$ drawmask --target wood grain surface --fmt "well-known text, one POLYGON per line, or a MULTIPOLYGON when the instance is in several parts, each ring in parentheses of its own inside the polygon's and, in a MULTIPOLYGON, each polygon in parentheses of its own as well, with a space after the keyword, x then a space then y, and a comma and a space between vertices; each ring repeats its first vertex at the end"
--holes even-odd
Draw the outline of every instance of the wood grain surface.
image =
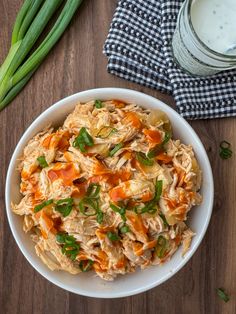
MULTIPOLYGON (((126 298, 109 300, 88 298, 69 293, 53 285, 36 272, 25 259, 17 246, 9 228, 5 211, 4 194, 5 179, 8 165, 14 149, 24 131, 40 113, 60 99, 76 92, 96 87, 124 87, 142 91, 164 101, 174 108, 174 102, 172 98, 159 92, 131 83, 108 74, 106 70, 107 61, 101 52, 117 2, 116 0, 84 0, 83 4, 60 41, 47 58, 26 87, 10 106, 0 113, 0 175, 1 179, 0 192, 1 209, 0 214, 0 313, 5 314, 21 313, 48 314, 88 314, 143 314, 147 313, 168 314, 207 314, 236 313, 236 174, 236 150, 234 156, 230 160, 224 161, 219 158, 219 142, 224 139, 232 143, 236 149, 236 119, 229 119, 190 122, 203 142, 210 158, 213 170, 215 183, 215 201, 212 219, 206 235, 201 245, 193 257, 182 270, 165 283, 145 293, 135 296, 126 298), (226 303, 219 299, 214 290, 219 287, 224 287, 231 296, 230 302, 226 303)), ((12 28, 17 12, 23 0, 0 0, 0 62, 4 59, 9 48, 12 28)))

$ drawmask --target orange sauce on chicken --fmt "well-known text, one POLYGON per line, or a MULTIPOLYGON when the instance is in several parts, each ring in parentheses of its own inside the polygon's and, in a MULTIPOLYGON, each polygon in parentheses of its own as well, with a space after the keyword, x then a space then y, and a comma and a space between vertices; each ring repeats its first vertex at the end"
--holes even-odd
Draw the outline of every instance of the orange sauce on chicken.
POLYGON ((142 124, 138 116, 135 112, 127 112, 124 119, 123 118, 123 123, 126 124, 131 124, 134 128, 139 129, 141 128, 142 124))
POLYGON ((62 179, 63 183, 68 186, 68 185, 72 185, 73 181, 78 178, 80 173, 79 172, 72 163, 69 163, 65 165, 58 163, 54 166, 54 168, 48 171, 48 176, 49 178, 52 182, 58 179, 62 179))
POLYGON ((120 186, 116 187, 109 191, 109 194, 112 200, 115 202, 121 201, 127 198, 128 197, 125 191, 130 187, 130 183, 127 181, 128 182, 124 182, 123 186, 120 186))
POLYGON ((162 138, 161 133, 157 130, 143 129, 143 133, 146 135, 147 141, 151 144, 160 144, 162 142, 162 138))
POLYGON ((169 157, 166 153, 162 153, 156 156, 156 160, 159 161, 164 162, 162 163, 167 164, 171 162, 173 158, 170 156, 169 157))
POLYGON ((136 214, 130 211, 127 211, 126 213, 126 217, 128 218, 132 225, 135 230, 135 231, 139 232, 143 234, 146 234, 148 230, 144 225, 143 223, 142 216, 140 214, 136 214))

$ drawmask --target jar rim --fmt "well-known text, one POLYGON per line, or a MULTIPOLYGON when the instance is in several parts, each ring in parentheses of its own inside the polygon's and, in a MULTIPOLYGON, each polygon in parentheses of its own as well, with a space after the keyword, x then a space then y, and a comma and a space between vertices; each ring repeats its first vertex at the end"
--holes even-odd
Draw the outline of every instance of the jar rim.
POLYGON ((218 57, 227 59, 227 60, 231 61, 235 61, 236 59, 236 55, 229 55, 218 52, 212 49, 205 44, 200 38, 196 32, 193 25, 191 17, 191 8, 194 0, 189 0, 188 3, 187 11, 187 15, 189 23, 191 30, 196 37, 197 39, 204 49, 218 57))

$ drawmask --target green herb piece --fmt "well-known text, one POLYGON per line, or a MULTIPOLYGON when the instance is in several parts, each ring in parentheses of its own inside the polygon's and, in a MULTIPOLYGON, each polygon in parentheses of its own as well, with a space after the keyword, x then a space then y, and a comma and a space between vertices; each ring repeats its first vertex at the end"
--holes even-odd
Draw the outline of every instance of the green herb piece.
POLYGON ((126 233, 130 231, 129 225, 128 227, 126 224, 124 225, 120 228, 120 232, 122 233, 126 233))
POLYGON ((219 288, 217 289, 216 290, 218 295, 224 302, 228 302, 230 299, 230 298, 224 290, 223 288, 219 288))
POLYGON ((97 198, 98 195, 100 191, 100 187, 101 188, 99 184, 91 183, 93 184, 90 184, 87 190, 87 193, 86 194, 88 198, 97 198))
POLYGON ((56 205, 55 210, 59 212, 64 216, 62 217, 65 217, 69 215, 72 209, 73 203, 73 199, 71 198, 67 198, 59 200, 56 203, 56 205))
MULTIPOLYGON (((99 196, 100 188, 101 188, 99 184, 90 184, 87 190, 86 195, 79 203, 79 208, 82 213, 87 216, 92 216, 98 214, 100 210, 99 207, 99 196)), ((101 221, 103 217, 102 216, 102 211, 97 217, 98 220, 101 221)))
POLYGON ((118 235, 117 234, 110 231, 108 233, 107 231, 107 236, 109 240, 114 241, 118 241, 120 239, 118 235))
POLYGON ((85 197, 79 203, 79 208, 82 214, 84 214, 86 216, 93 216, 97 214, 98 208, 98 201, 85 197))
POLYGON ((111 157, 113 157, 116 153, 117 152, 122 148, 124 144, 122 143, 120 143, 116 145, 115 146, 110 152, 109 155, 111 157))
POLYGON ((99 224, 101 224, 103 221, 103 217, 104 215, 102 211, 98 211, 96 219, 99 224))
POLYGON ((119 213, 123 221, 125 222, 127 219, 125 215, 126 211, 126 208, 122 207, 119 207, 111 203, 110 202, 110 206, 113 211, 119 213))
POLYGON ((164 144, 167 144, 171 137, 171 134, 167 132, 166 131, 164 139, 162 143, 158 144, 152 149, 148 152, 147 157, 149 158, 153 158, 161 153, 165 150, 164 146, 166 145, 164 144))
POLYGON ((72 259, 70 260, 75 260, 75 259, 78 254, 80 249, 80 246, 77 242, 76 244, 76 239, 72 236, 69 235, 65 233, 58 233, 56 236, 56 240, 58 243, 63 244, 62 251, 63 254, 66 255, 72 259))
POLYGON ((155 250, 156 254, 159 258, 163 258, 167 251, 168 242, 166 238, 164 236, 160 235, 158 238, 157 243, 155 250))
POLYGON ((66 243, 68 244, 64 244, 64 246, 62 248, 62 252, 63 254, 69 256, 71 260, 75 260, 77 255, 78 255, 80 249, 80 245, 77 243, 66 243))
POLYGON ((48 167, 48 163, 46 161, 45 156, 41 156, 37 158, 37 162, 38 161, 41 168, 43 168, 48 167))
POLYGON ((163 185, 163 181, 161 180, 157 180, 155 188, 155 195, 154 199, 157 203, 159 201, 162 193, 163 185))
POLYGON ((115 212, 119 212, 118 213, 120 212, 120 208, 111 203, 110 204, 111 209, 115 212))
POLYGON ((147 212, 151 214, 155 214, 157 211, 157 206, 155 201, 151 201, 149 202, 145 205, 146 206, 139 208, 141 207, 135 207, 135 212, 138 214, 142 214, 147 212))
POLYGON ((62 244, 71 244, 75 243, 76 239, 72 236, 69 235, 65 233, 58 233, 56 236, 57 243, 58 242, 62 244))
POLYGON ((34 209, 35 214, 37 212, 38 212, 45 207, 53 203, 53 200, 51 199, 46 201, 45 201, 40 204, 35 206, 34 209))
POLYGON ((49 22, 62 3, 62 0, 37 0, 33 1, 29 0, 25 0, 17 16, 13 30, 11 47, 5 60, 0 69, 0 110, 4 108, 23 88, 41 64, 44 59, 62 35, 82 1, 83 0, 67 0, 56 21, 51 29, 35 50, 34 45, 43 32, 49 22))
POLYGON ((95 106, 98 110, 99 109, 103 107, 102 101, 100 100, 95 100, 95 106))
POLYGON ((141 207, 136 206, 134 209, 134 211, 138 214, 146 213, 147 212, 151 214, 155 214, 157 211, 157 203, 159 202, 162 192, 163 181, 161 180, 157 180, 156 183, 155 189, 155 193, 154 198, 145 204, 145 206, 140 208, 141 207))
POLYGON ((220 144, 220 157, 223 159, 227 159, 231 158, 233 153, 231 149, 231 145, 230 143, 226 141, 222 141, 220 144))
POLYGON ((110 127, 112 126, 105 126, 101 128, 96 136, 98 138, 106 139, 107 138, 112 134, 117 132, 119 131, 115 128, 110 127))
POLYGON ((141 152, 137 152, 136 155, 136 157, 138 161, 139 162, 144 165, 148 166, 152 166, 154 163, 154 161, 148 158, 145 154, 141 152))
POLYGON ((90 146, 90 147, 94 145, 94 143, 93 139, 89 133, 87 131, 85 127, 82 127, 78 135, 75 139, 73 143, 73 147, 80 147, 78 148, 82 151, 80 152, 86 152, 86 146, 90 146))
POLYGON ((82 272, 86 272, 90 270, 91 270, 92 266, 94 263, 94 261, 93 261, 89 259, 90 260, 86 260, 80 261, 79 266, 82 272))
POLYGON ((166 219, 164 214, 163 213, 159 213, 159 215, 163 221, 164 225, 164 226, 168 227, 169 225, 166 219))

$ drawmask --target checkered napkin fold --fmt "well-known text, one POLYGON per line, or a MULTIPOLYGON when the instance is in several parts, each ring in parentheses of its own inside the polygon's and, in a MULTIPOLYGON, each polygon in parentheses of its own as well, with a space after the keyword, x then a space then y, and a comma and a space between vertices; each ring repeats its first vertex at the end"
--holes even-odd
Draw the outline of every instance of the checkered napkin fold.
POLYGON ((172 58, 171 45, 172 36, 175 29, 178 13, 183 1, 179 0, 119 0, 118 5, 113 18, 108 36, 104 46, 104 52, 108 58, 108 72, 128 80, 165 92, 170 93, 174 96, 179 113, 184 117, 188 119, 201 119, 236 116, 236 70, 225 71, 213 76, 202 78, 193 77, 185 73, 177 67, 172 58))

